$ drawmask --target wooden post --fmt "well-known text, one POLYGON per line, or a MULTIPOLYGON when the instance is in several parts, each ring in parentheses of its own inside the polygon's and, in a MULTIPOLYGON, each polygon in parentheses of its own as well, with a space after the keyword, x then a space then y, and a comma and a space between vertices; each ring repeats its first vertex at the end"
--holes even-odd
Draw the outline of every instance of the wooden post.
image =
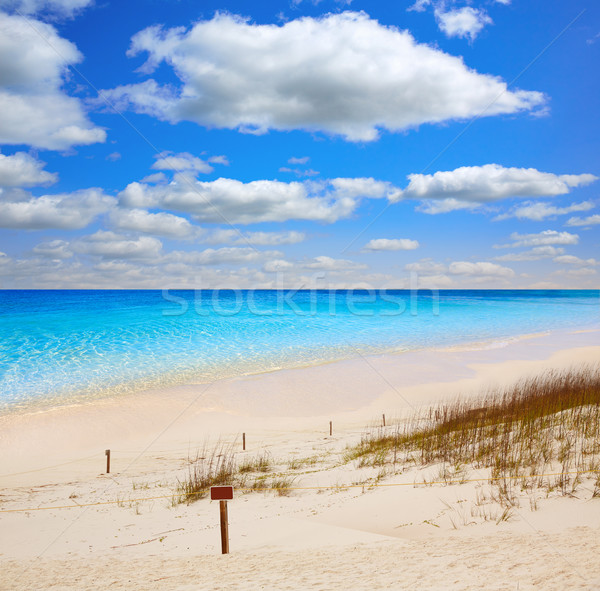
POLYGON ((111 454, 110 449, 106 449, 108 450, 105 450, 106 460, 106 473, 109 474, 110 472, 110 456, 111 454))
POLYGON ((229 554, 228 524, 227 500, 220 500, 220 518, 221 540, 222 554, 229 554))
POLYGON ((329 435, 332 436, 332 421, 330 421, 329 424, 329 435))
POLYGON ((247 450, 246 449, 246 436, 245 431, 242 435, 243 451, 247 450))
POLYGON ((386 425, 385 414, 381 415, 383 416, 383 427, 387 426, 386 425))
POLYGON ((211 500, 220 500, 220 519, 221 541, 222 554, 229 554, 228 524, 227 505, 227 500, 233 500, 233 486, 229 485, 223 486, 214 486, 210 488, 210 494, 211 500))

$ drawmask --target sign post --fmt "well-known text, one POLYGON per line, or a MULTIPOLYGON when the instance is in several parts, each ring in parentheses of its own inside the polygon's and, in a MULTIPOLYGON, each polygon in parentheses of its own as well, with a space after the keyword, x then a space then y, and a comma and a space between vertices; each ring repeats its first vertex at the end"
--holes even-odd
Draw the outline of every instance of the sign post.
POLYGON ((233 500, 233 486, 215 486, 210 488, 211 500, 220 500, 220 520, 221 544, 222 554, 229 554, 229 548, 228 523, 227 500, 233 500))

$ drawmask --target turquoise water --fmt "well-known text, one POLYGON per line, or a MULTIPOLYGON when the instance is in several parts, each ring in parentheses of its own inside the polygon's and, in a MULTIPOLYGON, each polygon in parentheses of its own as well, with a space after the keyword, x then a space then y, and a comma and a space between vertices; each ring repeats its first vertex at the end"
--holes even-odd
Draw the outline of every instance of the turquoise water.
POLYGON ((600 291, 450 291, 413 293, 408 291, 369 292, 365 291, 171 291, 0 291, 0 411, 37 405, 54 406, 104 396, 176 384, 211 381, 218 378, 318 363, 372 353, 436 347, 479 341, 501 340, 523 334, 566 329, 592 328, 600 326, 600 291))

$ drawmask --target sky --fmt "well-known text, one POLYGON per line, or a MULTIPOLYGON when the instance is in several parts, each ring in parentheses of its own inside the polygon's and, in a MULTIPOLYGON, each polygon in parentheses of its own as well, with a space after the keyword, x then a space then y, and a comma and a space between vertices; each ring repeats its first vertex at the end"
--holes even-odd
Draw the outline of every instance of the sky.
POLYGON ((205 0, 0 0, 0 288, 72 289, 261 288, 598 289, 600 265, 600 76, 600 4, 594 0, 370 0, 270 0, 258 3, 205 0))

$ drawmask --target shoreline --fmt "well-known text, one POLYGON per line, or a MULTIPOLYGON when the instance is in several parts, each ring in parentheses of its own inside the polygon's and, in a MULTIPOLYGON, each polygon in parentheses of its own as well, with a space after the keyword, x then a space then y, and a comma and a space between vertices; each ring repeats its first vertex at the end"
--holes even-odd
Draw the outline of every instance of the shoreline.
POLYGON ((352 362, 361 359, 379 358, 383 356, 398 357, 404 355, 427 353, 464 352, 502 349, 526 340, 565 335, 600 333, 600 326, 591 328, 560 329, 555 331, 547 330, 541 332, 512 335, 481 340, 470 341, 453 344, 407 349, 391 348, 378 351, 363 351, 353 348, 354 354, 341 357, 316 361, 301 361, 284 366, 262 369, 217 377, 212 380, 198 380, 184 378, 165 385, 152 385, 152 380, 142 379, 133 383, 121 385, 117 387, 102 388, 97 395, 65 395, 64 402, 52 403, 43 398, 0 408, 0 419, 9 416, 24 416, 54 412, 66 409, 83 407, 104 401, 110 401, 145 395, 149 393, 162 393, 168 396, 182 388, 211 386, 216 383, 270 375, 274 373, 301 370, 352 362))
POLYGON ((418 350, 392 354, 388 353, 342 360, 323 364, 224 379, 202 384, 188 384, 27 413, 9 413, 0 416, 0 475, 40 469, 47 465, 69 462, 107 448, 143 451, 149 446, 181 448, 193 441, 213 440, 223 436, 231 438, 244 432, 276 433, 286 429, 311 430, 320 426, 325 431, 330 419, 341 429, 361 429, 385 412, 389 416, 399 417, 417 408, 499 387, 528 375, 584 362, 593 363, 600 361, 599 330, 524 335, 501 346, 469 347, 418 350), (39 456, 43 449, 45 460, 39 456))

